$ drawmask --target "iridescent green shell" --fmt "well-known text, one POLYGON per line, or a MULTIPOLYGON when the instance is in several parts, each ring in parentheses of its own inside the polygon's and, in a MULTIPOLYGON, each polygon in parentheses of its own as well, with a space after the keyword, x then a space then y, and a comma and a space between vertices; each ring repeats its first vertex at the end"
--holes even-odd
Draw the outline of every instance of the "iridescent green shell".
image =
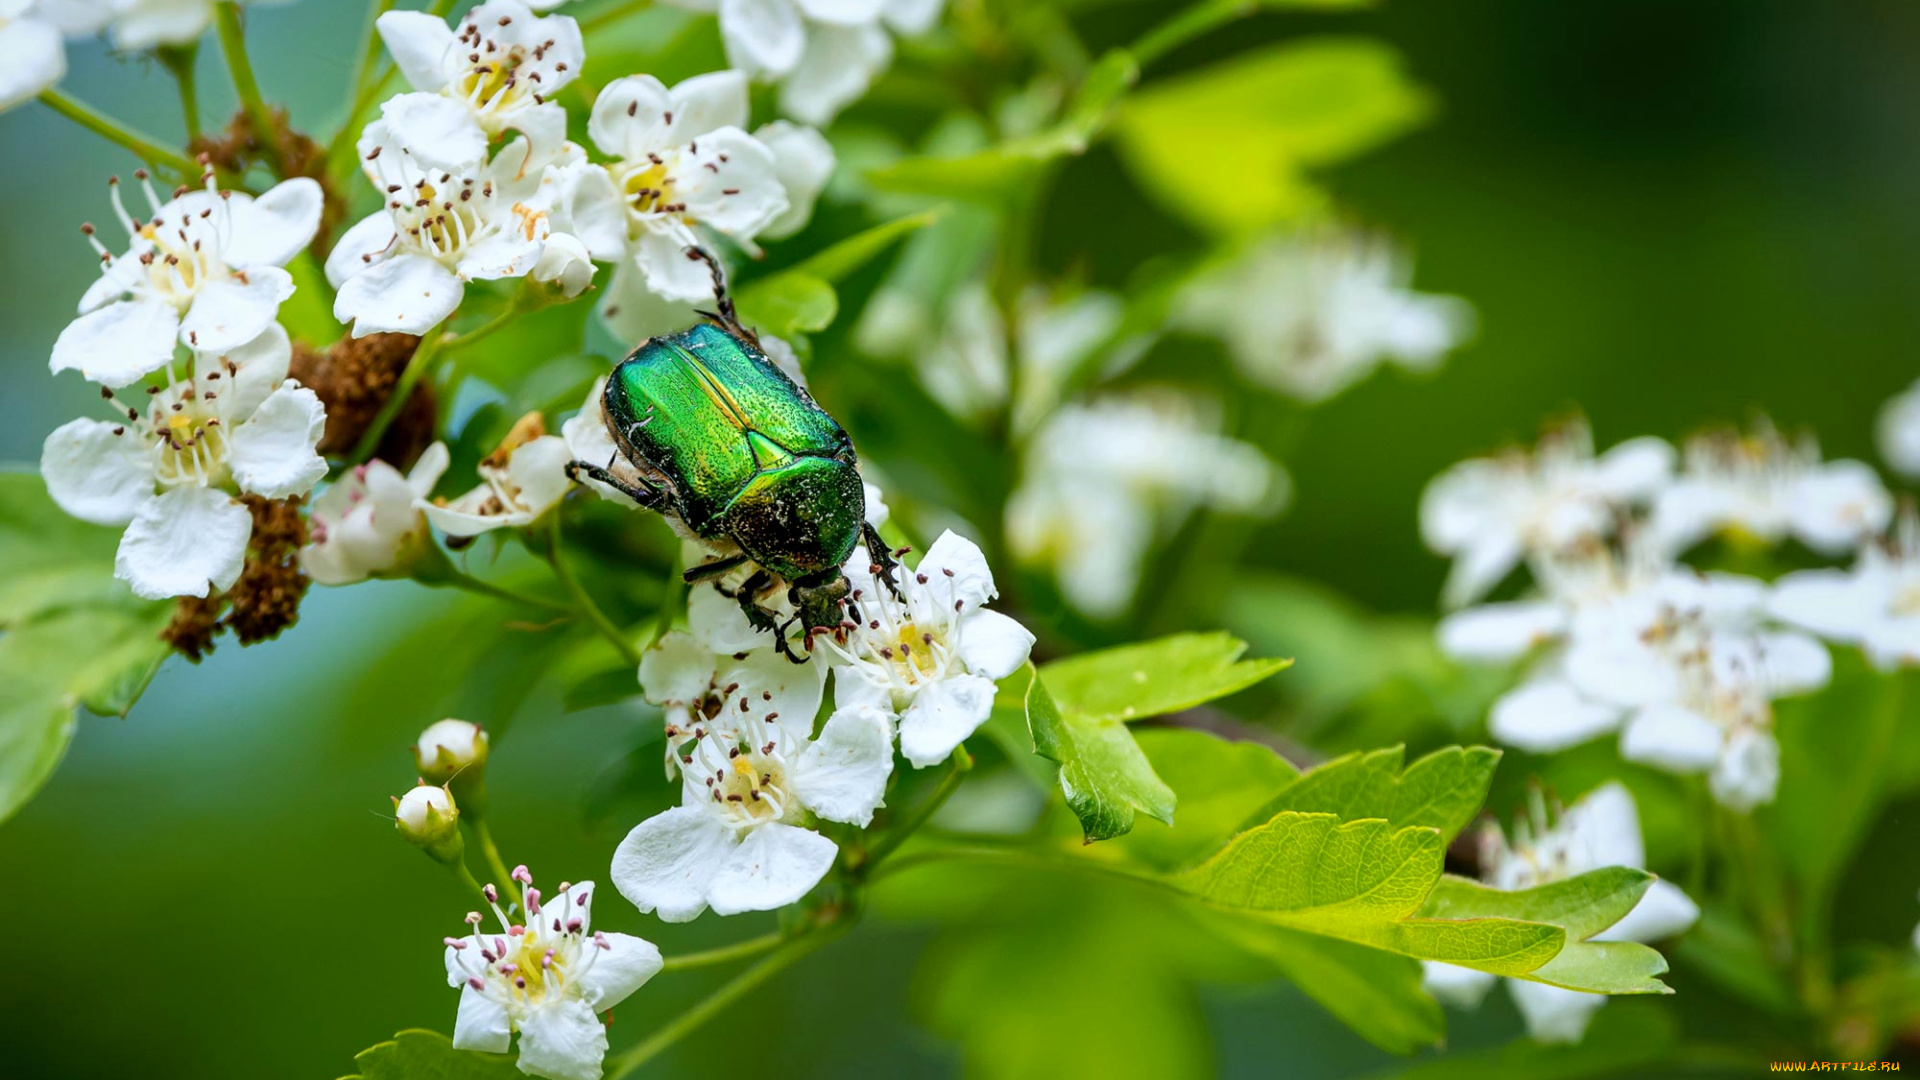
POLYGON ((733 541, 756 562, 791 581, 838 567, 858 543, 865 499, 852 443, 840 425, 757 349, 719 327, 703 324, 681 333, 650 339, 617 367, 606 385, 604 401, 609 429, 621 451, 656 477, 676 515, 698 536, 733 541))

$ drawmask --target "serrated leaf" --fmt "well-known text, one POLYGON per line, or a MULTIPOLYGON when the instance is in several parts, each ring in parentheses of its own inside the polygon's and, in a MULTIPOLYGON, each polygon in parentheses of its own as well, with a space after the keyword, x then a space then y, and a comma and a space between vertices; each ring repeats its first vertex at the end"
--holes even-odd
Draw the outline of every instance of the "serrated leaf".
POLYGON ((831 325, 838 312, 838 298, 833 286, 821 278, 798 270, 789 270, 747 283, 738 290, 737 301, 742 321, 759 332, 786 339, 798 334, 818 332, 831 325))
POLYGON ((1396 53, 1372 41, 1320 39, 1261 49, 1143 89, 1123 102, 1114 125, 1122 155, 1137 181, 1171 211, 1207 232, 1239 236, 1299 217, 1324 205, 1325 198, 1308 179, 1307 170, 1344 160, 1412 129, 1433 111, 1429 97, 1403 74, 1396 53), (1195 147, 1205 147, 1206 167, 1193 168, 1195 147))
POLYGON ((1240 834, 1211 859, 1192 870, 1165 880, 1214 907, 1286 926, 1422 959, 1440 960, 1503 975, 1525 975, 1554 958, 1568 938, 1560 926, 1502 918, 1446 920, 1413 917, 1441 876, 1445 844, 1435 828, 1399 827, 1380 819, 1342 822, 1331 814, 1282 813, 1264 825, 1240 834))
POLYGON ((1612 994, 1671 993, 1656 977, 1667 972, 1667 963, 1659 951, 1634 942, 1597 942, 1585 940, 1611 926, 1631 912, 1655 878, 1645 871, 1622 867, 1607 867, 1524 890, 1503 891, 1454 876, 1443 877, 1419 912, 1422 918, 1459 920, 1489 918, 1517 919, 1559 925, 1567 931, 1567 944, 1552 960, 1523 977, 1569 989, 1612 994))
POLYGON ((1136 742, 1159 777, 1175 792, 1178 809, 1177 822, 1170 827, 1154 823, 1138 823, 1134 831, 1110 847, 1122 856, 1164 873, 1185 868, 1217 850, 1237 831, 1251 812, 1299 775, 1291 764, 1267 747, 1254 742, 1232 742, 1206 732, 1177 728, 1150 728, 1133 732, 1136 742))
POLYGON ((1026 703, 1028 725, 1035 752, 1060 764, 1059 781, 1068 804, 1081 823, 1086 843, 1108 839, 1132 830, 1136 809, 1171 825, 1176 802, 1175 793, 1157 776, 1122 721, 1064 713, 1055 703, 1042 679, 1036 675, 1029 684, 1026 703))
POLYGON ((399 1032, 394 1039, 371 1047, 354 1056, 357 1072, 342 1080, 525 1080, 513 1056, 453 1049, 449 1038, 432 1031, 411 1029, 399 1032))
POLYGON ((1095 720, 1133 721, 1183 710, 1238 692, 1291 665, 1290 659, 1240 659, 1248 646, 1224 631, 1174 635, 1146 642, 1077 655, 1044 665, 1042 672, 1061 707, 1079 716, 1095 720))
POLYGON ((1303 774, 1247 820, 1244 827, 1253 827, 1284 810, 1329 813, 1345 819, 1381 817, 1399 826, 1417 825, 1435 828, 1448 843, 1479 813, 1502 752, 1486 747, 1450 747, 1425 756, 1401 771, 1405 747, 1397 747, 1352 754, 1329 761, 1303 774))

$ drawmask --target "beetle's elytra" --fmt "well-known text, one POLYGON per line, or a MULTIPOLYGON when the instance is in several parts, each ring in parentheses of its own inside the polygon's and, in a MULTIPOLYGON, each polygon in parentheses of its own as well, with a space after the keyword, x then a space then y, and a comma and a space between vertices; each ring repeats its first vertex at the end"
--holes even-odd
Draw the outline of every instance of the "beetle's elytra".
POLYGON ((765 355, 753 334, 739 324, 716 271, 716 289, 722 312, 709 323, 646 341, 615 368, 602 397, 606 421, 620 456, 639 473, 638 483, 615 476, 607 465, 575 461, 568 465, 569 476, 585 475, 623 491, 642 506, 669 516, 714 549, 719 558, 687 571, 688 582, 712 578, 751 561, 757 569, 735 593, 752 624, 775 635, 777 649, 798 663, 784 632, 797 620, 808 634, 839 627, 849 586, 840 568, 864 538, 892 585, 892 557, 866 520, 864 492, 853 444, 844 429, 765 355), (783 581, 796 614, 783 623, 761 605, 761 598, 783 581))

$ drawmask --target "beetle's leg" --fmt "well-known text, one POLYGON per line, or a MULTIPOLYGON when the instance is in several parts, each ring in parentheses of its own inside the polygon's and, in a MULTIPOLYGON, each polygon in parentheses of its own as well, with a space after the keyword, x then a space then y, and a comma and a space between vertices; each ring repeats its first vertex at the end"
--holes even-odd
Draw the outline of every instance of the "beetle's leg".
POLYGON ((643 481, 638 485, 630 483, 612 474, 609 469, 586 462, 575 460, 565 465, 565 472, 569 479, 578 483, 583 476, 607 485, 627 496, 644 508, 657 511, 661 509, 664 498, 662 492, 643 481))
POLYGON ((686 248, 687 257, 691 260, 706 263, 711 276, 716 303, 719 311, 717 316, 702 312, 728 330, 752 344, 757 349, 764 351, 756 334, 741 323, 726 284, 723 270, 719 261, 712 253, 696 245, 691 245, 686 248))
POLYGON ((688 569, 683 574, 683 580, 690 585, 718 577, 746 562, 748 557, 743 554, 710 561, 688 569))
POLYGON ((863 539, 872 561, 871 572, 882 581, 896 600, 904 599, 895 576, 901 565, 871 523, 863 521, 862 526, 863 539))
POLYGON ((805 661, 796 657, 786 639, 783 626, 758 601, 759 594, 772 584, 772 578, 765 570, 759 570, 747 579, 734 594, 736 600, 751 626, 758 630, 768 632, 775 636, 775 648, 782 655, 795 662, 805 661))

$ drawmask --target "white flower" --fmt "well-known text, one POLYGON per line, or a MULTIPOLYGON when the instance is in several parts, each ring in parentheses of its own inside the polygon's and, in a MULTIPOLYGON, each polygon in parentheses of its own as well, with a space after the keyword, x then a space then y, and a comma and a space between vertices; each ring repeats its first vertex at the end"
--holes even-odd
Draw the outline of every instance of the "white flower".
POLYGON ((787 198, 787 209, 759 231, 758 238, 772 240, 783 239, 799 232, 811 219, 816 202, 831 177, 836 164, 835 154, 826 139, 814 128, 777 120, 755 129, 753 136, 774 154, 774 170, 787 198))
POLYGON ((1422 496, 1419 522, 1428 547, 1456 559, 1443 594, 1448 607, 1470 603, 1494 587, 1528 554, 1551 554, 1612 532, 1618 511, 1650 500, 1669 479, 1674 453, 1667 443, 1653 438, 1630 439, 1595 459, 1590 431, 1583 420, 1574 420, 1545 435, 1533 453, 1515 449, 1496 457, 1471 459, 1454 466, 1431 481, 1422 496))
POLYGON ((1882 667, 1920 663, 1920 523, 1910 511, 1904 514, 1885 545, 1866 545, 1851 570, 1807 570, 1788 574, 1776 583, 1770 603, 1773 615, 1836 641, 1858 645, 1882 667))
POLYGON ((742 129, 748 118, 747 83, 736 71, 691 77, 670 90, 649 75, 629 76, 609 84, 596 99, 588 129, 595 146, 615 160, 604 166, 576 164, 559 171, 556 211, 596 260, 617 264, 604 314, 618 333, 634 339, 663 329, 662 303, 710 299, 713 286, 708 266, 688 257, 688 249, 703 244, 695 226, 745 244, 788 212, 791 204, 783 186, 774 150, 742 129))
POLYGON ((709 907, 721 915, 778 908, 799 900, 821 880, 833 863, 837 849, 833 841, 806 827, 810 816, 864 826, 881 802, 892 767, 891 718, 879 709, 857 706, 838 709, 811 743, 785 723, 720 714, 679 746, 683 804, 642 822, 632 830, 615 851, 611 874, 618 889, 640 909, 673 923, 691 920, 709 907))
POLYGON ((546 434, 539 413, 529 413, 518 422, 502 443, 477 466, 482 484, 453 500, 441 502, 418 498, 413 503, 436 526, 450 536, 473 536, 496 528, 529 526, 559 503, 571 485, 564 468, 574 458, 564 438, 546 434))
MULTIPOLYGON (((115 49, 125 52, 149 49, 165 45, 187 45, 198 41, 213 21, 215 0, 65 0, 56 6, 69 8, 80 6, 107 7, 111 12, 110 39, 115 49)), ((285 2, 285 0, 238 0, 244 5, 285 2)), ((43 5, 55 7, 46 0, 42 0, 43 5)))
POLYGON ((124 407, 107 395, 115 421, 76 419, 54 431, 45 441, 41 466, 51 496, 68 514, 101 525, 127 525, 116 559, 116 573, 144 599, 204 595, 231 587, 240 574, 251 529, 251 514, 230 494, 232 489, 274 500, 306 493, 326 472, 326 462, 314 451, 326 425, 324 408, 313 392, 286 378, 291 350, 285 330, 270 322, 265 333, 239 349, 198 353, 192 375, 146 397, 145 410, 124 407))
MULTIPOLYGON (((666 734, 668 775, 673 776, 682 763, 676 749, 687 737, 703 738, 706 726, 716 720, 755 730, 763 724, 783 726, 797 740, 804 741, 811 733, 813 720, 823 697, 826 664, 794 664, 773 648, 770 636, 759 634, 752 648, 736 648, 741 642, 732 620, 714 618, 718 605, 706 604, 688 609, 692 632, 671 631, 643 654, 638 674, 645 699, 663 708, 666 734)), ((710 587, 702 586, 695 591, 727 600, 710 587)))
POLYGON ((784 112, 813 125, 825 125, 844 107, 862 95, 873 80, 891 64, 893 46, 888 31, 907 37, 929 31, 939 15, 944 0, 669 0, 677 6, 698 11, 717 11, 730 66, 762 81, 782 81, 780 104, 784 112))
POLYGON ((400 70, 419 94, 398 97, 382 110, 394 138, 424 163, 454 170, 483 155, 486 138, 514 129, 527 136, 541 161, 565 141, 566 113, 548 99, 578 75, 585 58, 578 22, 567 16, 538 17, 521 0, 487 0, 460 17, 458 33, 436 16, 418 11, 388 11, 379 16, 378 29, 400 70))
MULTIPOLYGON (((89 26, 62 26, 61 8, 75 5, 44 5, 32 0, 0 0, 0 112, 31 99, 63 78, 66 72, 66 63, 63 34, 89 33, 98 29, 107 14, 101 9, 89 26)), ((86 7, 77 7, 78 13, 87 11, 86 7)))
POLYGON ((838 664, 834 686, 836 707, 874 706, 900 717, 900 752, 918 768, 942 762, 989 717, 997 683, 1026 662, 1035 637, 1015 620, 983 606, 997 595, 990 568, 976 544, 947 531, 936 540, 913 571, 896 570, 902 598, 896 599, 871 572, 872 564, 863 547, 857 549, 844 568, 852 588, 847 609, 857 625, 817 636, 838 664))
POLYGON ((1882 457, 1896 473, 1909 478, 1920 477, 1920 380, 1893 398, 1882 407, 1877 424, 1877 442, 1882 457))
POLYGON ((456 1049, 506 1053, 513 1033, 520 1033, 518 1066, 523 1072, 550 1080, 599 1080, 609 1043, 598 1013, 612 1009, 656 974, 664 964, 656 946, 635 936, 591 930, 592 881, 562 886, 550 899, 535 888, 524 866, 513 872, 521 885, 521 924, 516 924, 499 906, 493 885, 485 887, 501 930, 490 934, 480 930, 481 914, 471 912, 466 919, 475 928, 469 936, 445 939, 445 963, 449 985, 462 988, 452 1043, 456 1049))
POLYGON ((82 228, 103 262, 102 275, 86 292, 79 305, 80 316, 60 333, 49 362, 54 372, 77 368, 89 379, 117 389, 167 365, 179 343, 199 352, 219 353, 239 348, 260 337, 276 319, 280 303, 294 292, 291 276, 281 267, 311 241, 318 226, 323 196, 317 183, 304 177, 283 181, 256 199, 242 193, 217 191, 210 173, 204 187, 162 203, 141 169, 138 173, 153 215, 143 222, 129 215, 122 202, 117 177, 109 183, 113 210, 131 240, 126 254, 113 256, 85 224, 82 228))
POLYGON ((389 102, 382 119, 368 125, 358 144, 363 166, 386 200, 386 206, 358 222, 341 237, 325 263, 329 282, 337 288, 334 317, 352 324, 355 338, 378 332, 424 333, 458 309, 468 281, 528 276, 539 266, 551 228, 541 199, 543 170, 532 161, 533 149, 525 138, 516 139, 487 160, 484 138, 477 136, 473 154, 461 161, 430 164, 416 157, 390 126, 396 104, 405 104, 405 98, 389 102))
POLYGON ((1029 444, 1020 484, 1007 506, 1007 537, 1012 553, 1025 562, 1051 566, 1068 600, 1082 611, 1100 618, 1118 617, 1131 603, 1146 555, 1156 537, 1175 528, 1193 509, 1204 505, 1231 512, 1277 512, 1286 502, 1290 484, 1285 472, 1253 445, 1220 435, 1193 402, 1170 396, 1108 397, 1059 409, 1029 444))
POLYGON ((380 459, 356 467, 333 484, 313 504, 309 524, 309 541, 299 553, 301 567, 308 577, 322 585, 346 585, 391 571, 426 535, 426 523, 415 503, 427 497, 447 467, 450 455, 444 443, 435 442, 424 452, 406 476, 380 459))
POLYGON ((1473 329, 1474 312, 1462 299, 1412 292, 1410 262, 1387 239, 1359 233, 1324 230, 1271 238, 1256 245, 1234 261, 1198 279, 1181 298, 1179 319, 1188 330, 1221 336, 1241 370, 1254 381, 1311 402, 1326 400, 1364 378, 1385 359, 1415 370, 1429 370, 1473 329))
MULTIPOLYGON (((1502 891, 1527 889, 1611 865, 1644 869, 1644 851, 1636 807, 1628 789, 1613 781, 1593 791, 1550 823, 1546 806, 1536 791, 1529 821, 1517 823, 1511 844, 1496 824, 1485 828, 1480 837, 1482 879, 1502 891)), ((1579 1043, 1595 1011, 1606 1003, 1607 996, 1574 991, 1526 980, 1508 979, 1508 987, 1534 1039, 1542 1042, 1579 1043)), ((1685 932, 1698 918, 1698 906, 1671 882, 1655 880, 1634 908, 1621 921, 1593 936, 1592 940, 1654 942, 1685 932)), ((1423 963, 1425 987, 1439 1000, 1466 1008, 1478 1005, 1497 977, 1487 973, 1429 960, 1423 963)))
POLYGON ((1680 552, 1716 532, 1737 532, 1771 545, 1791 536, 1823 554, 1834 555, 1853 550, 1865 537, 1879 533, 1891 521, 1894 503, 1875 472, 1864 463, 1847 459, 1822 463, 1817 445, 1809 437, 1791 443, 1763 420, 1751 436, 1731 430, 1704 433, 1686 441, 1682 473, 1656 497, 1649 527, 1659 541, 1680 552))

